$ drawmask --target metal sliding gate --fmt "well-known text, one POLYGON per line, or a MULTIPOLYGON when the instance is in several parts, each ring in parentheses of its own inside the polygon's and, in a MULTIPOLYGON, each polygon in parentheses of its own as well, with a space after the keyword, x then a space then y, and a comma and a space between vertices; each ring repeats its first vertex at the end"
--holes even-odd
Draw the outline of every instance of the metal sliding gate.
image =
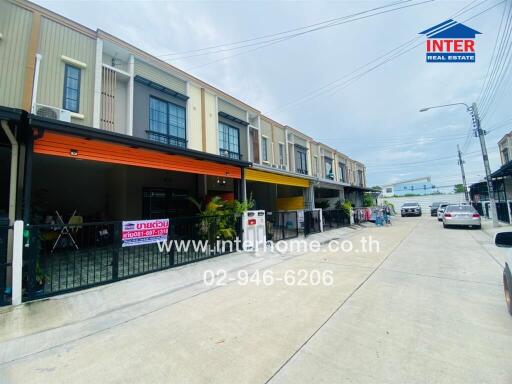
POLYGON ((498 220, 504 222, 510 223, 510 221, 507 202, 496 202, 496 207, 498 220))
POLYGON ((233 240, 241 235, 241 222, 240 217, 231 216, 189 217, 170 219, 167 247, 163 244, 141 244, 129 247, 122 247, 121 238, 122 221, 58 225, 31 225, 26 227, 28 235, 25 239, 23 274, 24 301, 36 299, 88 288, 182 265, 226 254, 236 250, 234 244, 222 243, 223 240, 233 240))
POLYGON ((323 218, 323 226, 324 230, 329 229, 339 228, 341 227, 350 226, 350 216, 346 214, 343 210, 325 210, 322 212, 323 218))
POLYGON ((322 228, 321 217, 321 210, 310 210, 308 211, 304 211, 304 236, 306 236, 313 233, 317 233, 321 232, 322 228))
POLYGON ((299 230, 298 225, 298 211, 289 211, 281 212, 266 212, 266 228, 267 240, 276 241, 289 239, 293 238, 298 237, 299 230))

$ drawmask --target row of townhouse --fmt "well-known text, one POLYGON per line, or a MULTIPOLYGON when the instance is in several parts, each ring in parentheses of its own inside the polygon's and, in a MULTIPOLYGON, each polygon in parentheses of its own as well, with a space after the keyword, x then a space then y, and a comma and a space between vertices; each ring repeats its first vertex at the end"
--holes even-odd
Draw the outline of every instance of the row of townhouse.
MULTIPOLYGON (((494 193, 494 199, 496 203, 497 213, 498 220, 507 223, 512 223, 512 132, 508 132, 498 141, 497 145, 500 157, 501 167, 495 171, 491 173, 491 177, 494 193)), ((490 206, 489 191, 487 182, 484 178, 482 181, 473 184, 469 186, 469 196, 471 201, 480 214, 488 217, 492 217, 492 211, 490 206)))
POLYGON ((93 30, 25 0, 0 0, 0 139, 1 173, 0 210, 8 214, 10 219, 21 218, 30 223, 46 222, 57 213, 69 215, 76 211, 87 221, 132 219, 192 215, 195 208, 188 197, 204 202, 213 196, 242 200, 252 195, 257 207, 268 211, 310 209, 315 207, 315 201, 347 199, 360 206, 366 186, 365 168, 363 164, 289 126, 278 123, 251 106, 197 78, 101 30, 93 30))
MULTIPOLYGON (((512 136, 512 132, 508 132, 499 140, 497 144, 500 156, 501 164, 500 168, 493 172, 491 175, 494 193, 494 197, 496 204, 498 220, 508 223, 512 223, 512 136)), ((470 198, 472 202, 481 214, 491 218, 492 212, 490 205, 489 192, 486 180, 484 180, 473 184, 469 188, 470 198)))

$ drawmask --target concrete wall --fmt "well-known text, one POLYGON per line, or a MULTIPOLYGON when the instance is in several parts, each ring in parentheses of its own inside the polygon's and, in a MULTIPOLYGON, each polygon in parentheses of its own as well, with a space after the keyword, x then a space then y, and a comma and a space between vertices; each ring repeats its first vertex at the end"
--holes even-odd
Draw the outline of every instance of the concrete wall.
POLYGON ((219 155, 219 145, 218 124, 217 101, 217 97, 209 92, 205 92, 205 107, 206 141, 206 152, 219 155))
POLYGON ((152 81, 158 84, 182 94, 186 94, 186 81, 180 79, 167 72, 155 67, 140 60, 135 60, 134 71, 135 69, 135 74, 152 81))
POLYGON ((188 140, 187 147, 191 149, 202 151, 203 150, 202 117, 201 92, 201 88, 193 84, 189 84, 189 90, 188 94, 189 98, 187 104, 187 136, 188 140))
POLYGON ((17 108, 22 108, 23 84, 26 67, 26 63, 27 49, 30 37, 32 21, 32 13, 22 8, 16 6, 6 1, 2 0, 0 3, 0 32, 3 36, 0 42, 0 105, 17 108))
POLYGON ((381 205, 384 200, 393 203, 397 212, 405 202, 415 202, 419 203, 424 213, 429 212, 429 205, 435 202, 446 202, 456 204, 460 203, 465 202, 465 197, 463 192, 458 194, 448 194, 430 195, 422 196, 400 197, 384 197, 386 198, 379 197, 378 201, 381 205))

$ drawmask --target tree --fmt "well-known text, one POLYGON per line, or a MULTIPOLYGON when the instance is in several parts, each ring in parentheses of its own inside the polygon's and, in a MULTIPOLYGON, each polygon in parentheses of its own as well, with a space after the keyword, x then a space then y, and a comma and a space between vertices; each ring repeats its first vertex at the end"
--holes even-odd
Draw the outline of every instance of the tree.
POLYGON ((455 185, 454 186, 454 193, 465 193, 463 184, 457 184, 455 185))
POLYGON ((373 190, 380 191, 382 191, 382 187, 380 186, 374 186, 370 188, 373 190))

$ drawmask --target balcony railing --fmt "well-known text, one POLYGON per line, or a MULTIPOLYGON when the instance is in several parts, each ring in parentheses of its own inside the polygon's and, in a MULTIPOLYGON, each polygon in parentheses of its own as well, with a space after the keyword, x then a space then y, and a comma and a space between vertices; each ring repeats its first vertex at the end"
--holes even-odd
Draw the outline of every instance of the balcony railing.
POLYGON ((307 169, 303 169, 297 168, 296 171, 297 173, 307 175, 308 173, 307 169))
POLYGON ((229 159, 241 160, 243 155, 237 152, 234 152, 224 149, 221 148, 219 151, 221 156, 231 158, 229 159))
POLYGON ((146 130, 146 134, 147 132, 147 137, 149 140, 173 146, 182 147, 186 148, 187 146, 187 140, 183 138, 178 137, 171 135, 164 134, 159 132, 146 130))

